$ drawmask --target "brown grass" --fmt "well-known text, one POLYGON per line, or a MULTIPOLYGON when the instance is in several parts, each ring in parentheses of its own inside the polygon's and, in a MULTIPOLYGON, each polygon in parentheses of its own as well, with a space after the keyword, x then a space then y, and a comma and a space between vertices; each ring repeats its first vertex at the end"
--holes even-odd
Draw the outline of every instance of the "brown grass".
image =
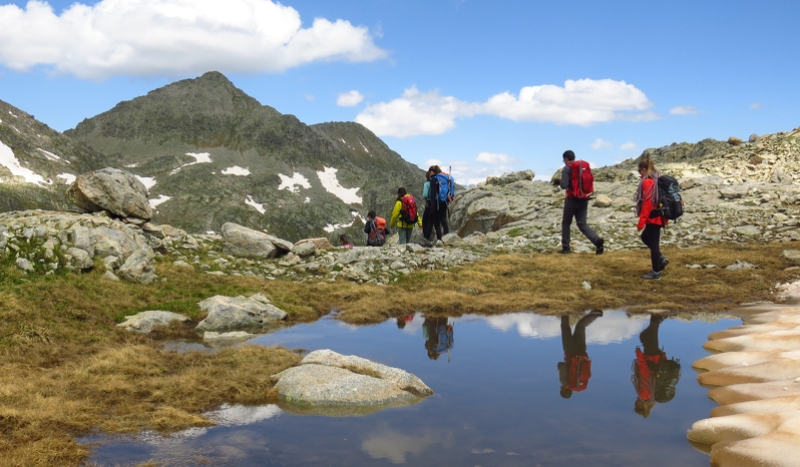
MULTIPOLYGON (((770 299, 775 284, 796 279, 800 272, 779 255, 783 249, 800 249, 799 244, 773 244, 664 250, 672 262, 660 282, 645 282, 638 277, 650 268, 647 250, 610 252, 601 256, 589 255, 524 254, 492 256, 481 262, 447 271, 414 273, 388 286, 357 285, 346 281, 315 283, 259 280, 247 277, 216 277, 172 267, 167 260, 157 270, 168 281, 147 285, 100 281, 100 273, 28 277, 11 266, 0 266, 0 403, 0 459, 8 466, 79 465, 87 459, 91 449, 74 441, 77 437, 94 432, 131 433, 147 430, 167 432, 210 423, 199 414, 223 403, 262 404, 275 398, 269 376, 298 362, 299 355, 286 349, 244 346, 211 354, 169 352, 159 349, 157 338, 131 335, 114 327, 126 315, 154 308, 183 313, 199 321, 203 316, 196 303, 211 296, 263 293, 289 314, 289 321, 310 321, 335 309, 340 319, 353 323, 376 323, 411 311, 453 316, 470 313, 489 314, 528 310, 548 314, 595 309, 624 308, 633 312, 654 308, 685 311, 726 309, 743 302, 770 299), (759 270, 686 269, 686 263, 729 265, 736 259, 758 264, 759 270), (582 289, 583 280, 593 285, 591 290, 582 289)), ((196 338, 189 327, 175 326, 155 336, 196 338)))

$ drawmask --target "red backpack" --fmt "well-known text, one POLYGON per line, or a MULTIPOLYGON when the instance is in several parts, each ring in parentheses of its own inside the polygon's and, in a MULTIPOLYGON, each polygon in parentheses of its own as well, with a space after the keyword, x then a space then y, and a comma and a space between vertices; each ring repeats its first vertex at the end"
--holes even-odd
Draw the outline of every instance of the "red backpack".
POLYGON ((400 214, 401 220, 407 224, 417 224, 417 209, 415 200, 412 195, 405 195, 401 200, 401 209, 400 214))
POLYGON ((593 181, 594 179, 588 162, 580 160, 576 160, 570 164, 570 182, 571 186, 570 191, 570 195, 575 198, 585 200, 589 199, 594 192, 593 181))

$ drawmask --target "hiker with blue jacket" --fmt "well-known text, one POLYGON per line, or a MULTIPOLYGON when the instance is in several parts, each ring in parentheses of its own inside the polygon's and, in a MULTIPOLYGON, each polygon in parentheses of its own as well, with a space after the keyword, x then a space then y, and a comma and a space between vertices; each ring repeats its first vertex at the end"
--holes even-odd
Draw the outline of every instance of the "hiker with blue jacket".
POLYGON ((405 187, 400 187, 397 191, 397 197, 392 214, 389 226, 393 228, 397 227, 399 238, 398 244, 406 244, 410 242, 411 236, 415 225, 422 226, 422 220, 417 212, 416 203, 413 196, 407 193, 405 187))
POLYGON ((426 181, 423 185, 422 197, 425 202, 425 206, 422 218, 423 242, 423 246, 430 246, 430 239, 434 226, 433 221, 434 213, 433 209, 434 207, 430 197, 430 189, 431 179, 433 175, 434 166, 431 166, 426 173, 426 181))
POLYGON ((442 236, 449 234, 449 228, 447 220, 449 209, 449 205, 453 199, 455 187, 453 178, 442 170, 437 164, 431 167, 432 173, 429 196, 430 196, 433 215, 433 228, 436 230, 437 240, 442 240, 442 236))
POLYGON ((566 191, 562 220, 562 248, 557 253, 567 254, 572 252, 570 245, 570 232, 573 216, 579 229, 591 242, 595 246, 597 255, 604 253, 604 239, 588 226, 586 221, 588 210, 589 196, 593 193, 584 193, 580 191, 577 176, 573 180, 573 174, 578 174, 580 169, 589 171, 589 165, 584 161, 576 161, 574 151, 568 150, 563 153, 564 168, 562 170, 559 186, 566 191))

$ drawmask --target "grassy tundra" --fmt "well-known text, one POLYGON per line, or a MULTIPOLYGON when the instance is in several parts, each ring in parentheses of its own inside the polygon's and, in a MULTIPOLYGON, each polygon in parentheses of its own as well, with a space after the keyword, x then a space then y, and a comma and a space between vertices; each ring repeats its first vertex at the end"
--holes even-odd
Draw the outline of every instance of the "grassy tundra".
POLYGON ((223 403, 264 404, 274 399, 269 376, 300 361, 297 350, 246 345, 213 353, 165 351, 160 345, 161 340, 175 338, 198 339, 191 326, 174 326, 144 338, 114 328, 125 316, 154 308, 182 313, 198 321, 203 318, 196 303, 211 296, 263 293, 289 314, 288 322, 311 321, 335 309, 338 319, 351 323, 375 323, 410 312, 456 316, 467 313, 488 314, 522 311, 557 314, 595 308, 640 312, 655 308, 677 311, 722 311, 743 302, 771 299, 775 284, 795 280, 799 270, 780 255, 783 250, 800 248, 797 243, 759 245, 724 245, 692 249, 666 249, 671 262, 661 282, 641 281, 638 276, 650 268, 647 250, 609 252, 604 255, 502 254, 450 271, 415 272, 388 286, 357 285, 347 282, 314 282, 264 281, 251 277, 213 276, 172 267, 172 258, 162 258, 157 265, 158 273, 167 281, 144 285, 100 280, 100 271, 83 274, 25 275, 14 266, 13 258, 0 259, 0 400, 0 457, 7 466, 81 465, 90 455, 90 447, 76 443, 75 438, 94 432, 127 433, 154 430, 164 433, 211 423, 200 414, 223 403), (759 269, 735 271, 723 269, 737 259, 759 265, 759 269), (687 269, 686 264, 717 264, 715 269, 687 269), (591 291, 582 287, 583 281, 591 283, 591 291))

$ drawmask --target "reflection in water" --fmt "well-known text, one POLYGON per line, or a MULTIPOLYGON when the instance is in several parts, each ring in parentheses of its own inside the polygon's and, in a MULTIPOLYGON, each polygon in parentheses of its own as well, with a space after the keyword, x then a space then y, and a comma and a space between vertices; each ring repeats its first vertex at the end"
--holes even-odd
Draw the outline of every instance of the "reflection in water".
POLYGON ((371 432, 367 438, 362 442, 361 449, 375 459, 387 458, 393 464, 405 464, 407 454, 419 455, 432 445, 439 444, 446 448, 450 448, 452 433, 444 435, 425 429, 420 436, 411 436, 390 428, 384 424, 382 426, 371 432))
POLYGON ((443 354, 447 352, 448 362, 450 362, 450 350, 453 346, 454 342, 453 337, 453 325, 448 323, 448 317, 426 317, 423 323, 423 336, 426 341, 425 346, 429 359, 436 360, 443 354))
POLYGON ((651 409, 658 403, 665 403, 670 401, 675 397, 676 386, 681 374, 680 363, 678 359, 668 359, 665 352, 660 348, 658 338, 659 327, 664 317, 657 315, 651 315, 649 326, 639 335, 643 350, 636 346, 636 358, 633 362, 632 368, 633 372, 632 380, 637 392, 637 399, 634 406, 634 411, 645 418, 649 416, 651 409))
POLYGON ((570 398, 574 392, 584 391, 588 385, 588 381, 591 376, 591 361, 588 356, 586 348, 586 328, 604 313, 599 310, 593 310, 578 321, 573 332, 570 327, 568 314, 561 316, 561 329, 562 345, 564 353, 564 361, 557 364, 561 386, 560 395, 564 398, 570 398))
POLYGON ((413 321, 415 315, 413 314, 408 314, 404 315, 400 316, 402 317, 397 318, 397 325, 398 329, 404 329, 407 323, 409 323, 413 321))
MULTIPOLYGON (((515 328, 518 334, 523 337, 544 339, 558 337, 560 333, 559 317, 539 315, 532 313, 512 313, 498 316, 480 317, 479 319, 484 320, 493 328, 505 331, 515 328)), ((636 315, 628 316, 624 313, 615 312, 604 316, 604 319, 594 324, 586 333, 586 344, 606 344, 623 342, 638 334, 645 326, 644 316, 636 315)), ((474 316, 468 316, 457 320, 474 318, 474 316)))

